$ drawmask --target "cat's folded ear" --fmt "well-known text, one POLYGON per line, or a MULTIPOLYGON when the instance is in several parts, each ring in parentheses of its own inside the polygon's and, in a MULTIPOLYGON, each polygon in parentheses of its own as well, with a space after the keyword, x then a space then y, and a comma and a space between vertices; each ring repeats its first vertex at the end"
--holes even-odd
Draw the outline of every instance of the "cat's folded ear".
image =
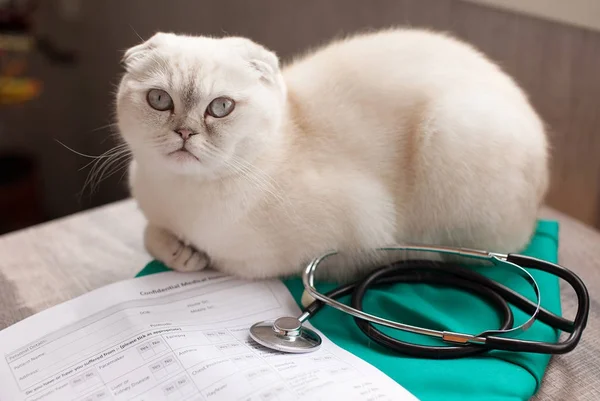
POLYGON ((131 67, 135 62, 144 58, 163 41, 173 34, 160 32, 155 34, 147 40, 140 44, 134 46, 126 50, 123 55, 120 62, 121 66, 126 70, 124 71, 129 71, 131 67))
POLYGON ((123 55, 120 61, 121 67, 127 72, 129 72, 131 66, 134 62, 142 57, 148 48, 147 42, 134 46, 126 50, 123 55))
POLYGON ((241 37, 229 37, 225 39, 235 47, 239 51, 243 58, 247 60, 249 66, 256 70, 260 74, 262 79, 271 83, 275 83, 279 81, 280 66, 278 57, 274 52, 269 50, 261 45, 256 43, 249 39, 241 37))

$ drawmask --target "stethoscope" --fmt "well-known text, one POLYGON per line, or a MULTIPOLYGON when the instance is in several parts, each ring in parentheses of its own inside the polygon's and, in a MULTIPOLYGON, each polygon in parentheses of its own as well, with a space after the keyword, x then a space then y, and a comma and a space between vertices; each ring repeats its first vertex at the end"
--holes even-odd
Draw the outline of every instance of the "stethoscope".
POLYGON ((504 254, 460 248, 420 246, 398 246, 378 249, 382 251, 408 251, 431 252, 490 262, 492 268, 507 268, 520 275, 533 289, 536 299, 535 303, 505 286, 461 264, 428 260, 408 260, 392 263, 372 271, 365 278, 353 283, 341 286, 325 294, 318 292, 314 283, 315 272, 321 263, 338 252, 332 251, 312 260, 303 271, 302 277, 305 293, 315 300, 304 308, 298 317, 281 317, 275 320, 256 323, 249 329, 252 340, 270 349, 287 353, 304 353, 316 351, 322 344, 321 335, 303 324, 326 305, 353 316, 356 324, 365 335, 382 346, 402 354, 420 358, 446 359, 470 356, 494 350, 549 354, 562 354, 570 352, 577 346, 587 322, 589 311, 589 296, 586 286, 576 274, 557 264, 518 254, 504 254), (362 309, 364 297, 368 289, 376 285, 388 285, 398 283, 415 283, 452 286, 469 292, 482 298, 495 307, 504 318, 499 328, 474 334, 435 330, 397 322, 366 313, 362 309), (573 322, 541 308, 540 290, 536 281, 526 268, 547 272, 565 280, 575 291, 578 301, 578 308, 573 322), (555 343, 533 341, 513 338, 532 326, 536 319, 554 328, 571 334, 564 341, 555 343), (380 331, 372 324, 377 324, 404 331, 436 338, 448 344, 436 346, 408 343, 392 337, 380 331), (514 317, 509 304, 513 305, 529 315, 524 323, 514 327, 514 317), (351 307, 335 299, 351 294, 351 307))

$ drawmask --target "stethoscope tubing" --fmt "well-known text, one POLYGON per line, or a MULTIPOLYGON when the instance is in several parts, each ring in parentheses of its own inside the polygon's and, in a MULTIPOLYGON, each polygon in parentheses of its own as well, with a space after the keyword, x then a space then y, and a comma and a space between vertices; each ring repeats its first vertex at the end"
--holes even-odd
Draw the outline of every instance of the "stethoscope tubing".
MULTIPOLYGON (((532 257, 516 254, 505 255, 466 250, 466 254, 476 258, 489 259, 500 259, 521 269, 526 268, 543 271, 565 280, 575 291, 579 303, 575 319, 571 321, 548 311, 540 306, 540 299, 536 304, 513 290, 478 273, 449 262, 411 261, 398 263, 376 270, 360 281, 342 286, 324 294, 319 293, 314 286, 314 274, 319 263, 334 252, 315 259, 303 272, 304 289, 316 300, 305 308, 299 320, 303 322, 316 314, 326 304, 343 312, 351 314, 361 331, 372 340, 385 347, 407 355, 418 357, 441 359, 462 357, 495 350, 551 354, 560 354, 570 352, 579 342, 589 314, 589 296, 586 286, 578 276, 569 270, 559 265, 532 257), (430 284, 457 287, 475 294, 485 299, 499 311, 502 316, 502 322, 499 329, 485 332, 480 335, 466 335, 462 334, 443 336, 445 332, 401 324, 396 325, 384 324, 390 327, 418 334, 441 338, 459 345, 453 346, 430 346, 407 343, 387 335, 376 328, 373 324, 382 324, 377 320, 362 311, 362 301, 369 288, 375 285, 395 284, 401 282, 430 284), (509 303, 532 316, 531 323, 525 324, 527 329, 536 319, 556 329, 570 333, 566 340, 556 343, 551 343, 503 337, 503 333, 513 333, 514 318, 509 303), (335 299, 352 294, 351 306, 339 303, 335 299)), ((445 249, 449 253, 463 253, 464 249, 457 252, 445 249)))

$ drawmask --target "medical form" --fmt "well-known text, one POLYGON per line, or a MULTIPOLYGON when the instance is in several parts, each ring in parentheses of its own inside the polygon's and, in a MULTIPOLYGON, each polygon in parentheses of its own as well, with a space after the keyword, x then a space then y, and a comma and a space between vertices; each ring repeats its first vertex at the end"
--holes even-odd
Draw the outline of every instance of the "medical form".
POLYGON ((101 288, 32 316, 0 332, 0 401, 18 401, 199 400, 241 400, 245 401, 296 400, 417 400, 409 392, 373 366, 340 348, 323 336, 323 345, 318 351, 305 354, 287 354, 269 350, 256 343, 249 337, 248 330, 253 323, 286 315, 297 316, 299 309, 286 287, 279 281, 243 281, 212 271, 193 273, 166 272, 120 282, 101 288))

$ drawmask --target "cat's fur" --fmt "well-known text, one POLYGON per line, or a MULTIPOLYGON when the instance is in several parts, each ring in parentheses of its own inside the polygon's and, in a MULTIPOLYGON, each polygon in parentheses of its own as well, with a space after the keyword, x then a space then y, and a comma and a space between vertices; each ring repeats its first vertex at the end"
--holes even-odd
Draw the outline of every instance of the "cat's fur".
POLYGON ((118 125, 134 156, 129 176, 132 192, 148 222, 144 241, 150 254, 176 270, 199 270, 210 264, 215 268, 241 277, 262 278, 298 273, 307 261, 331 249, 343 252, 345 262, 329 267, 332 278, 346 278, 364 265, 365 250, 397 243, 441 244, 508 252, 521 250, 529 240, 536 221, 536 214, 548 188, 548 146, 543 124, 518 84, 474 48, 446 35, 420 30, 395 29, 351 36, 311 52, 282 69, 274 53, 247 39, 195 37, 161 33, 127 51, 123 60, 126 70, 117 95, 118 125), (238 102, 231 115, 218 120, 204 113, 209 101, 224 94, 238 102), (174 100, 174 112, 160 112, 149 107, 145 95, 150 88, 165 89, 174 100), (184 144, 190 153, 169 154, 182 146, 183 139, 173 131, 182 127, 197 133, 184 144))

